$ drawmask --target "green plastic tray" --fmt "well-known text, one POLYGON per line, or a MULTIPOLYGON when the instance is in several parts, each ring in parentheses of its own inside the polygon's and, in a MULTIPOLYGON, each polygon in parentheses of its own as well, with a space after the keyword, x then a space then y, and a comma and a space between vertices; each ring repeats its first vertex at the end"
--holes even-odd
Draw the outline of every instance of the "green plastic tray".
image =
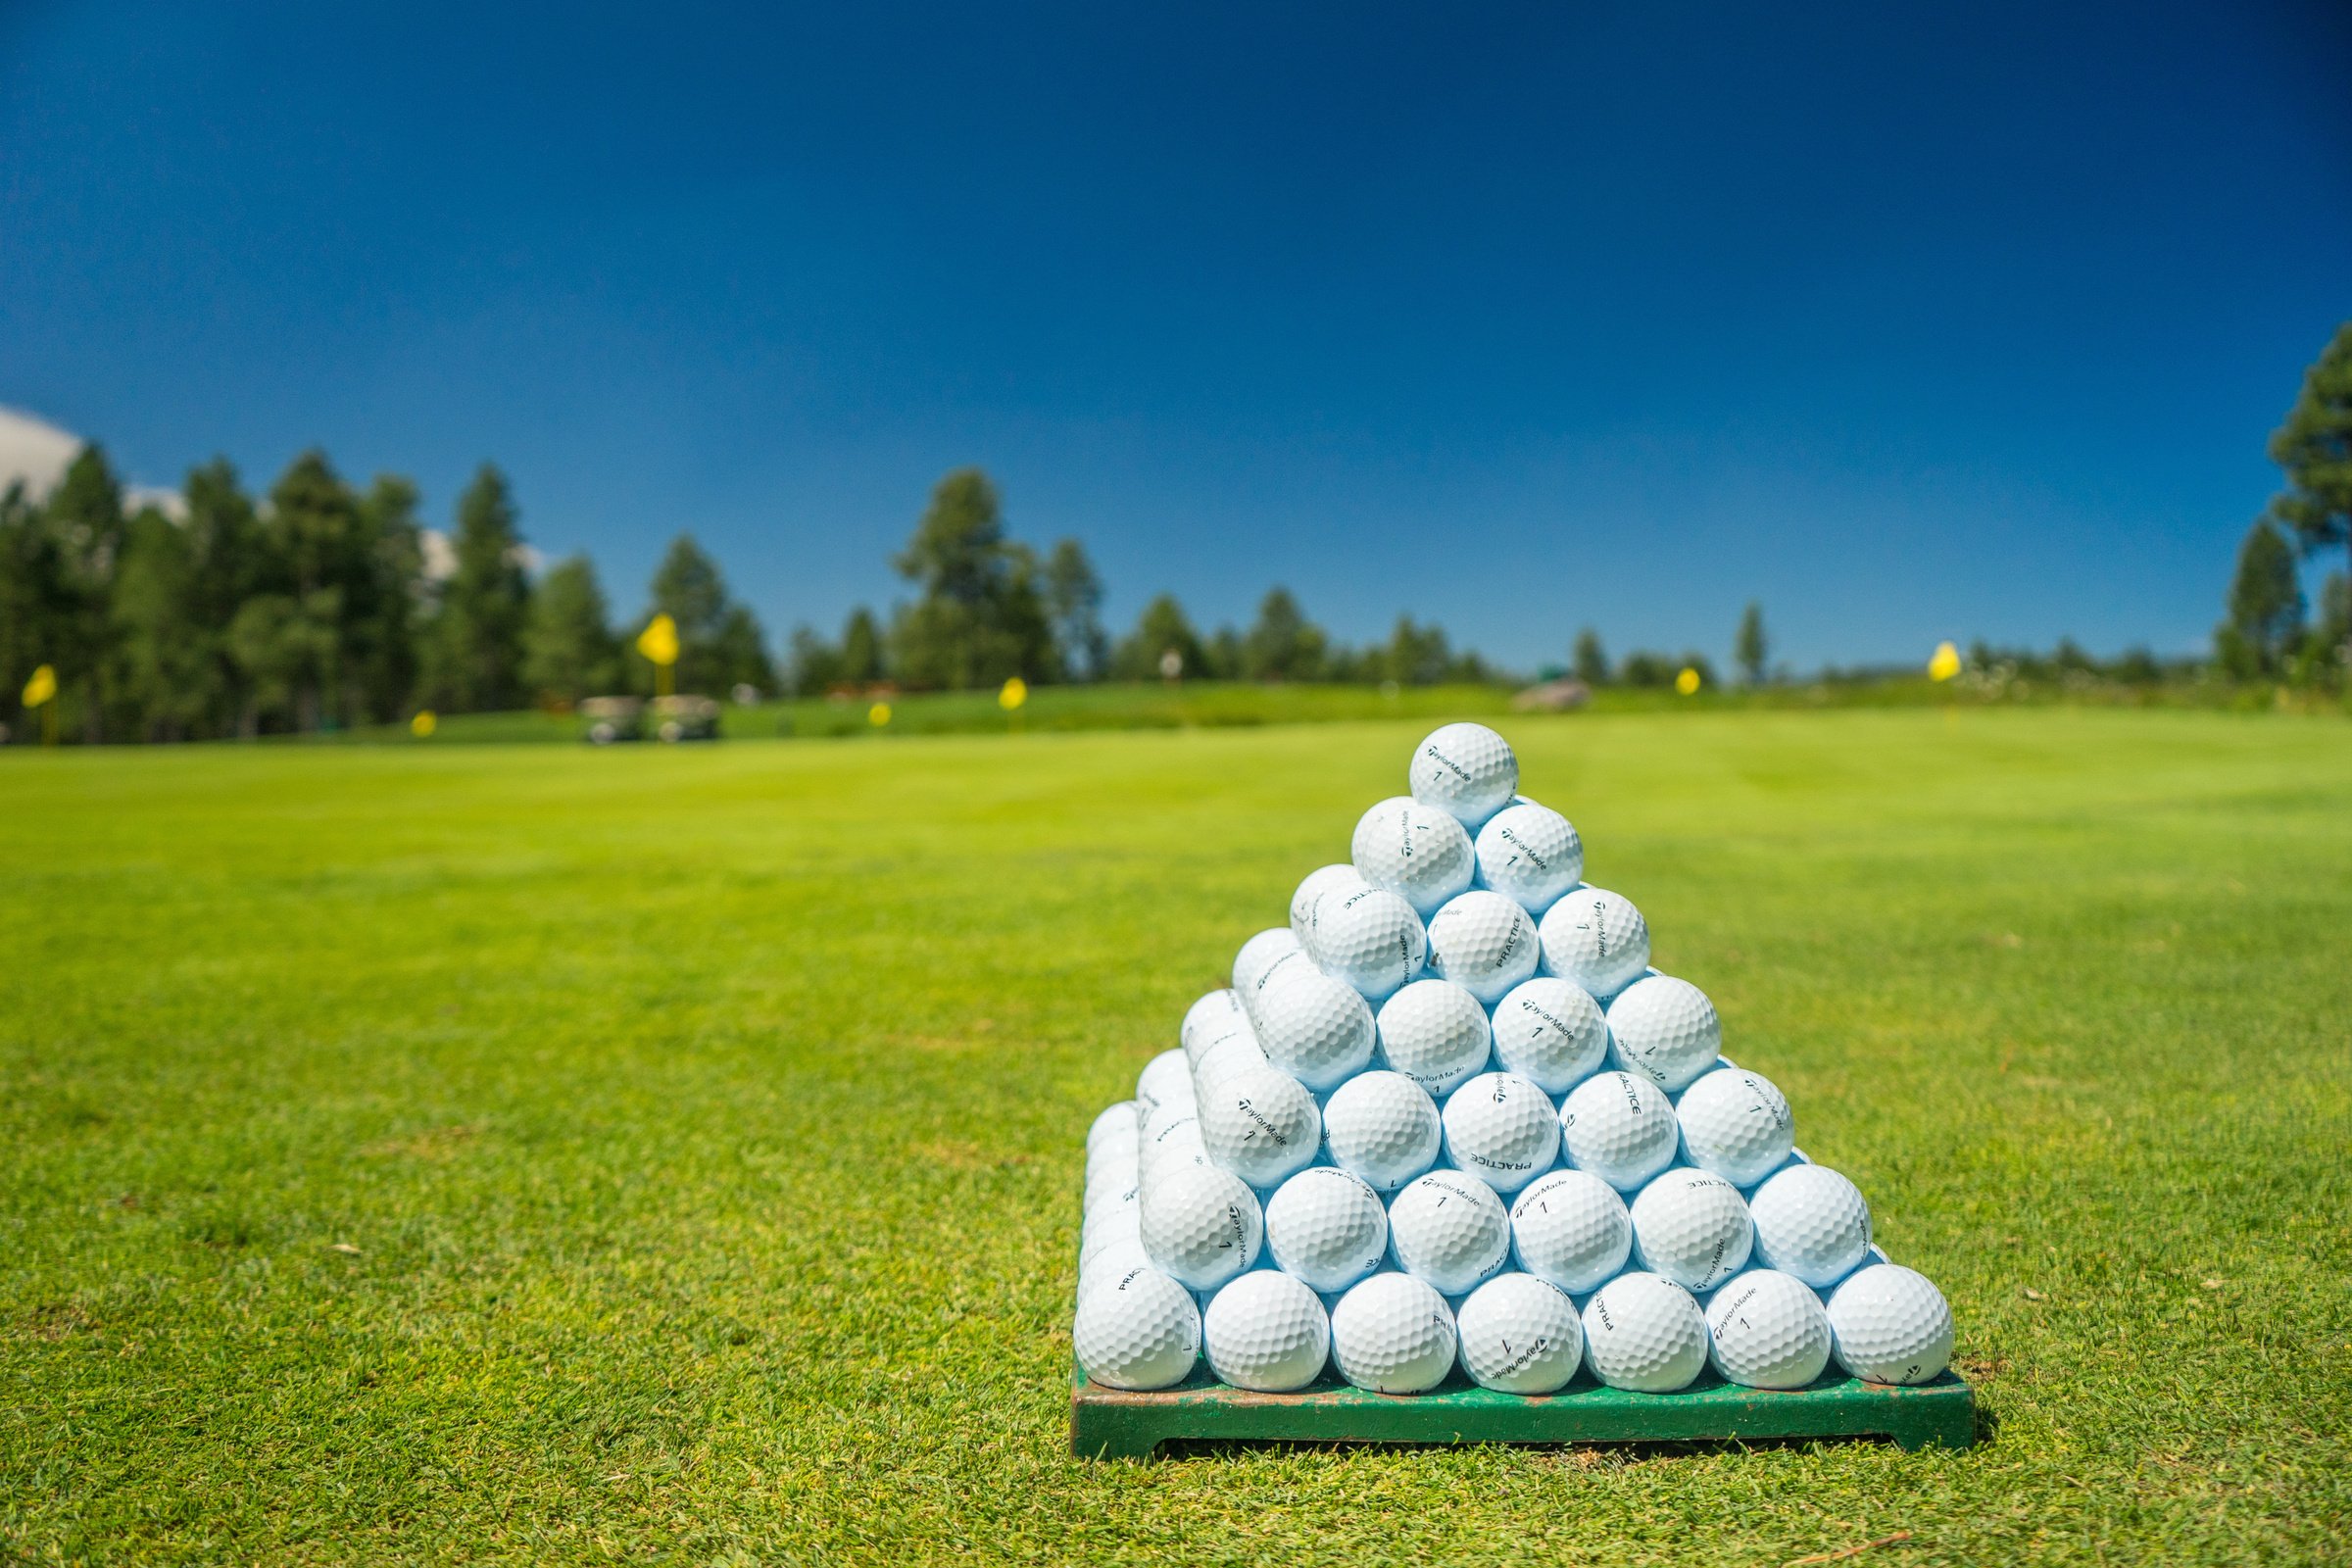
POLYGON ((1151 1458, 1170 1441, 1225 1440, 1313 1443, 1561 1443, 1880 1437, 1912 1450, 1934 1445, 1970 1446, 1976 1435, 1975 1398, 1969 1385, 1948 1371, 1927 1385, 1901 1388, 1828 1377, 1799 1392, 1761 1391, 1712 1380, 1672 1396, 1624 1393, 1601 1386, 1586 1372, 1555 1396, 1522 1396, 1484 1391, 1456 1372, 1437 1392, 1408 1397, 1368 1393, 1328 1378, 1296 1395, 1252 1394, 1217 1382, 1203 1370, 1172 1390, 1136 1394, 1094 1384, 1074 1367, 1071 1418, 1072 1450, 1080 1457, 1151 1458))

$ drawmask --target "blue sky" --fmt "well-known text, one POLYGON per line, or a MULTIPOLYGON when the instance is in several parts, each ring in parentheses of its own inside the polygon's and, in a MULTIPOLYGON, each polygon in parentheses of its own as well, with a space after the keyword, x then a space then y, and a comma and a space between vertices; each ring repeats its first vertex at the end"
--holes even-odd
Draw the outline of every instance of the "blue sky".
POLYGON ((2328 4, 2006 5, 734 8, 73 5, 22 0, 0 9, 0 401, 102 439, 136 478, 161 482, 221 451, 263 485, 299 447, 322 443, 349 473, 411 472, 437 521, 482 458, 510 470, 538 547, 594 554, 618 608, 633 611, 663 541, 691 528, 776 632, 904 591, 886 567, 940 471, 978 463, 1001 480, 1016 535, 1087 541, 1122 625, 1162 587, 1207 621, 1244 618, 1276 581, 1344 637, 1372 638, 1407 610, 1524 668, 1558 658, 1585 622, 1611 644, 1726 652, 1740 605, 1755 597, 1794 664, 1920 657, 1939 637, 2187 651, 2211 628, 2237 537, 2277 484, 2262 444, 2352 297, 2352 16, 2328 4))

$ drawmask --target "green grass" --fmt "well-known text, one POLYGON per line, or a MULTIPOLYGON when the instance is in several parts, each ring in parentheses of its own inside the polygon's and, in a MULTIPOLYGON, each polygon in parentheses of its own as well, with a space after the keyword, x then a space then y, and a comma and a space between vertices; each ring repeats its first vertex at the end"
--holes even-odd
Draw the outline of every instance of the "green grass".
POLYGON ((1529 791, 1566 807, 1587 835, 1592 874, 1648 911, 1661 960, 1716 997, 1734 1054, 1789 1092, 1804 1147, 1861 1182, 1888 1250, 1943 1284, 1993 1430, 1960 1455, 1862 1444, 1682 1449, 1227 1451, 1151 1467, 1073 1462, 1065 1447, 1067 1331, 1082 1134, 1305 870, 1341 853, 1356 811, 1396 788, 1422 722, 642 750, 228 748, 0 757, 0 1557, 122 1562, 1022 1561, 1777 1563, 1909 1531, 1865 1563, 2339 1561, 2352 1512, 2351 1058, 2352 729, 2337 719, 2015 709, 1513 719, 1529 791))

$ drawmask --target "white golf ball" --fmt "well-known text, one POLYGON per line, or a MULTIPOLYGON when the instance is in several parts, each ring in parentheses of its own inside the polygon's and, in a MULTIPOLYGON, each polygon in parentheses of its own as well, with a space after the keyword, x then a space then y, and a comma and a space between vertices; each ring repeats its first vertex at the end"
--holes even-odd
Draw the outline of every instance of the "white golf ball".
POLYGON ((1793 1124, 1788 1102, 1776 1086, 1759 1074, 1724 1067, 1703 1073, 1684 1091, 1676 1102, 1685 1155, 1695 1166, 1714 1173, 1740 1187, 1753 1186, 1781 1167, 1792 1150, 1793 1124))
POLYGON ((1710 1290, 1745 1267, 1752 1246, 1752 1228, 1748 1211, 1737 1189, 1721 1177, 1688 1167, 1667 1170, 1644 1186, 1630 1204, 1636 1265, 1696 1292, 1710 1290))
POLYGON ((1402 1273, 1378 1272, 1352 1287, 1331 1311, 1333 1357, 1343 1377, 1353 1386, 1377 1393, 1398 1395, 1424 1393, 1444 1380, 1455 1360, 1457 1342, 1452 1315, 1442 1296, 1427 1283, 1402 1273))
POLYGON ((1325 892, 1337 887, 1361 885, 1362 879, 1352 864, 1335 863, 1320 867, 1303 878, 1290 901, 1289 927, 1312 956, 1313 948, 1309 936, 1315 905, 1325 892))
POLYGON ((1379 1192, 1393 1192, 1431 1169, 1442 1149, 1442 1117, 1433 1098, 1410 1078, 1397 1072, 1377 1070, 1359 1074, 1337 1089, 1322 1106, 1326 1146, 1334 1163, 1355 1174, 1379 1192))
POLYGON ((1459 985, 1441 979, 1422 979, 1404 986, 1381 1005, 1375 1023, 1383 1055, 1391 1070, 1405 1074, 1434 1097, 1447 1095, 1486 1066, 1492 1052, 1492 1034, 1487 1014, 1475 997, 1459 985))
POLYGON ((1108 1215, 1120 1209, 1140 1206, 1140 1174, 1131 1169, 1123 1180, 1107 1180, 1088 1190, 1085 1200, 1084 1216, 1087 1222, 1095 1221, 1098 1215, 1108 1215))
POLYGON ((1788 1274, 1819 1290, 1829 1288, 1862 1265, 1870 1253, 1872 1230, 1869 1209, 1859 1190, 1848 1178, 1827 1166, 1804 1164, 1783 1170, 1760 1183, 1748 1200, 1755 1231, 1755 1254, 1764 1265, 1788 1274))
POLYGON ((1130 1391, 1167 1388, 1189 1376, 1200 1358, 1202 1341, 1200 1316, 1193 1297, 1179 1281, 1147 1266, 1102 1279, 1081 1294, 1073 1330, 1074 1348, 1079 1362, 1094 1382, 1130 1391))
POLYGON ((1092 1270, 1097 1260, 1108 1250, 1126 1241, 1141 1245, 1140 1209, 1129 1208, 1107 1215, 1101 1220, 1087 1223, 1082 1227, 1080 1264, 1082 1274, 1092 1270))
POLYGON ((1719 1374, 1731 1382, 1754 1388, 1790 1390, 1806 1387, 1822 1374, 1831 1356, 1833 1342, 1831 1323, 1816 1294, 1793 1276, 1760 1267, 1737 1275, 1715 1292, 1705 1308, 1710 1342, 1709 1358, 1719 1374))
POLYGON ((1331 1336, 1329 1315, 1311 1288, 1288 1274, 1260 1269, 1241 1276, 1219 1289, 1201 1318, 1206 1355, 1218 1378, 1235 1388, 1263 1393, 1290 1393, 1304 1387, 1320 1375, 1329 1357, 1331 1336))
POLYGON ((1189 1008, 1180 1028, 1180 1044, 1189 1061, 1198 1062, 1210 1047, 1240 1031, 1249 1031, 1250 1023, 1238 992, 1230 989, 1221 989, 1203 995, 1189 1008))
POLYGON ((1140 1209, 1140 1238, 1156 1266, 1194 1290, 1211 1290, 1256 1262, 1262 1239, 1262 1214, 1257 1199, 1239 1177, 1219 1167, 1183 1165, 1155 1174, 1146 1183, 1140 1209))
POLYGON ((1102 1144, 1121 1138, 1133 1141, 1139 1131, 1139 1115, 1137 1102, 1131 1099, 1117 1102, 1101 1112, 1089 1128, 1085 1147, 1090 1155, 1102 1144))
POLYGON ((1500 1195, 1513 1194, 1551 1167, 1557 1156, 1561 1127, 1552 1102, 1536 1083, 1509 1072, 1487 1072, 1469 1078, 1446 1099, 1442 1113, 1446 1152, 1456 1168, 1478 1175, 1500 1195))
POLYGON ((1268 1059, 1315 1091, 1328 1091, 1362 1069, 1371 1059, 1376 1042, 1374 1014, 1362 995, 1347 982, 1304 966, 1280 975, 1258 996, 1256 1041, 1268 1059))
POLYGON ((1934 1284, 1914 1270, 1891 1263, 1879 1263, 1856 1270, 1833 1291, 1826 1310, 1834 1333, 1836 1358, 1853 1377, 1884 1384, 1919 1384, 1933 1380, 1947 1368, 1956 1333, 1948 1303, 1934 1284))
POLYGON ((1402 896, 1423 917, 1471 885, 1475 864, 1472 841, 1460 822, 1445 809, 1407 797, 1385 799, 1368 809, 1358 821, 1350 843, 1355 871, 1365 882, 1402 896))
POLYGON ((1481 1387, 1511 1394, 1544 1395, 1554 1393, 1572 1380, 1582 1359, 1583 1339, 1578 1310, 1561 1289, 1532 1275, 1514 1272, 1500 1275, 1480 1286, 1462 1303, 1455 1319, 1462 1369, 1481 1387))
POLYGON ((1323 1294, 1342 1292, 1379 1267, 1387 1252, 1389 1231, 1386 1209, 1376 1192, 1358 1176, 1338 1166, 1316 1165, 1300 1171, 1286 1180, 1264 1204, 1265 1247, 1277 1266, 1323 1294))
POLYGON ((1607 890, 1587 886, 1569 891, 1544 912, 1540 929, 1545 972, 1571 981, 1597 999, 1608 998, 1642 975, 1650 960, 1650 942, 1646 924, 1638 908, 1621 896, 1607 890))
POLYGON ((1321 1141, 1321 1118, 1311 1095, 1298 1080, 1274 1065, 1235 1072, 1214 1085, 1199 1102, 1201 1136, 1211 1158, 1254 1188, 1270 1189, 1313 1161, 1321 1141))
POLYGON ((1651 975, 1632 983, 1609 1002, 1605 1014, 1611 1035, 1613 1055, 1619 1066, 1642 1074, 1671 1093, 1684 1089, 1716 1062, 1720 1054, 1721 1029, 1715 1007, 1703 992, 1687 981, 1669 975, 1651 975))
POLYGON ((1608 1051, 1608 1031, 1598 1004, 1578 985, 1558 977, 1539 976, 1514 987, 1493 1007, 1492 1024, 1495 1061, 1504 1069, 1527 1077, 1552 1096, 1563 1095, 1602 1065, 1608 1051))
POLYGON ((1396 1194, 1390 1203, 1391 1251, 1401 1270, 1424 1280, 1446 1296, 1460 1296, 1499 1270, 1508 1257, 1510 1239, 1509 1217, 1499 1198, 1482 1179, 1464 1172, 1438 1170, 1416 1179, 1396 1194))
POLYGON ((1269 1065, 1269 1059, 1252 1033, 1239 1032, 1214 1043, 1196 1060, 1193 1071, 1196 1099, 1235 1072, 1269 1065))
POLYGON ((1232 989, 1245 996, 1254 989, 1263 971, 1286 955, 1302 951, 1302 945, 1297 935, 1287 926, 1263 929, 1249 938, 1237 953, 1232 965, 1232 989))
POLYGON ((1337 888, 1317 903, 1312 929, 1317 962, 1327 972, 1376 1002, 1390 995, 1420 971, 1427 957, 1427 933, 1419 914, 1398 895, 1366 886, 1351 892, 1337 888))
POLYGON ((1645 1078, 1621 1071, 1603 1071, 1571 1090, 1561 1106, 1563 1154, 1570 1163, 1598 1177, 1623 1194, 1635 1191, 1673 1162, 1679 1145, 1679 1128, 1671 1102, 1662 1090, 1645 1078))
POLYGON ((1518 1193, 1511 1207, 1512 1254, 1519 1268, 1574 1294, 1587 1294, 1622 1270, 1630 1257, 1632 1242, 1631 1219, 1624 1200, 1613 1187, 1583 1170, 1561 1170, 1544 1175, 1518 1193))
POLYGON ((1345 876, 1316 873, 1309 879, 1322 878, 1307 900, 1302 925, 1298 932, 1303 948, 1319 966, 1328 962, 1323 931, 1326 922, 1344 908, 1348 901, 1359 893, 1371 890, 1350 864, 1343 867, 1325 867, 1324 872, 1345 870, 1345 876))
POLYGON ((1512 898, 1533 915, 1540 915, 1582 880, 1583 850, 1579 834, 1567 818, 1549 808, 1531 802, 1519 802, 1505 806, 1480 828, 1474 848, 1478 885, 1512 898))
POLYGON ((1535 973, 1541 955, 1536 923, 1516 902, 1498 893, 1475 889, 1451 899, 1431 917, 1428 928, 1428 962, 1433 973, 1463 986, 1483 1004, 1491 1004, 1535 973))
POLYGON ((1672 1393, 1687 1387, 1707 1364, 1707 1329, 1698 1305, 1686 1289, 1653 1273, 1627 1272, 1601 1286, 1587 1301, 1582 1318, 1586 1344, 1586 1359, 1596 1377, 1610 1387, 1636 1392, 1672 1393))
POLYGON ((1160 1053, 1152 1058, 1139 1075, 1135 1097, 1141 1122, 1149 1125, 1155 1110, 1165 1103, 1185 1104, 1194 1099, 1189 1060, 1180 1047, 1160 1053))
POLYGON ((1456 722, 1435 730, 1416 748, 1407 774, 1412 798, 1445 808, 1469 828, 1475 828, 1508 803, 1518 788, 1518 762, 1507 742, 1493 729, 1476 723, 1456 722))
POLYGON ((1109 1238, 1091 1254, 1082 1257, 1079 1267, 1079 1294, 1082 1300, 1085 1292, 1102 1279, 1124 1274, 1133 1268, 1152 1268, 1148 1252, 1135 1235, 1109 1238))

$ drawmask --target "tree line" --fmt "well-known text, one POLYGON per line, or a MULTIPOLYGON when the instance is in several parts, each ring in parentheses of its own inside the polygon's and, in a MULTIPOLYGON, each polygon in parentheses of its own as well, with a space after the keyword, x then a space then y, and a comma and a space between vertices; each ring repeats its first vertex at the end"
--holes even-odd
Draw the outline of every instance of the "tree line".
POLYGON ((2352 321, 2342 324, 2307 373, 2298 397, 2269 444, 2269 456, 2281 469, 2287 484, 2250 528, 2241 544, 2226 603, 2226 617, 2215 631, 2216 662, 2238 678, 2282 678, 2301 684, 2334 683, 2352 663, 2352 572, 2330 572, 2322 580, 2316 616, 2303 592, 2302 564, 2338 549, 2352 552, 2352 321))

